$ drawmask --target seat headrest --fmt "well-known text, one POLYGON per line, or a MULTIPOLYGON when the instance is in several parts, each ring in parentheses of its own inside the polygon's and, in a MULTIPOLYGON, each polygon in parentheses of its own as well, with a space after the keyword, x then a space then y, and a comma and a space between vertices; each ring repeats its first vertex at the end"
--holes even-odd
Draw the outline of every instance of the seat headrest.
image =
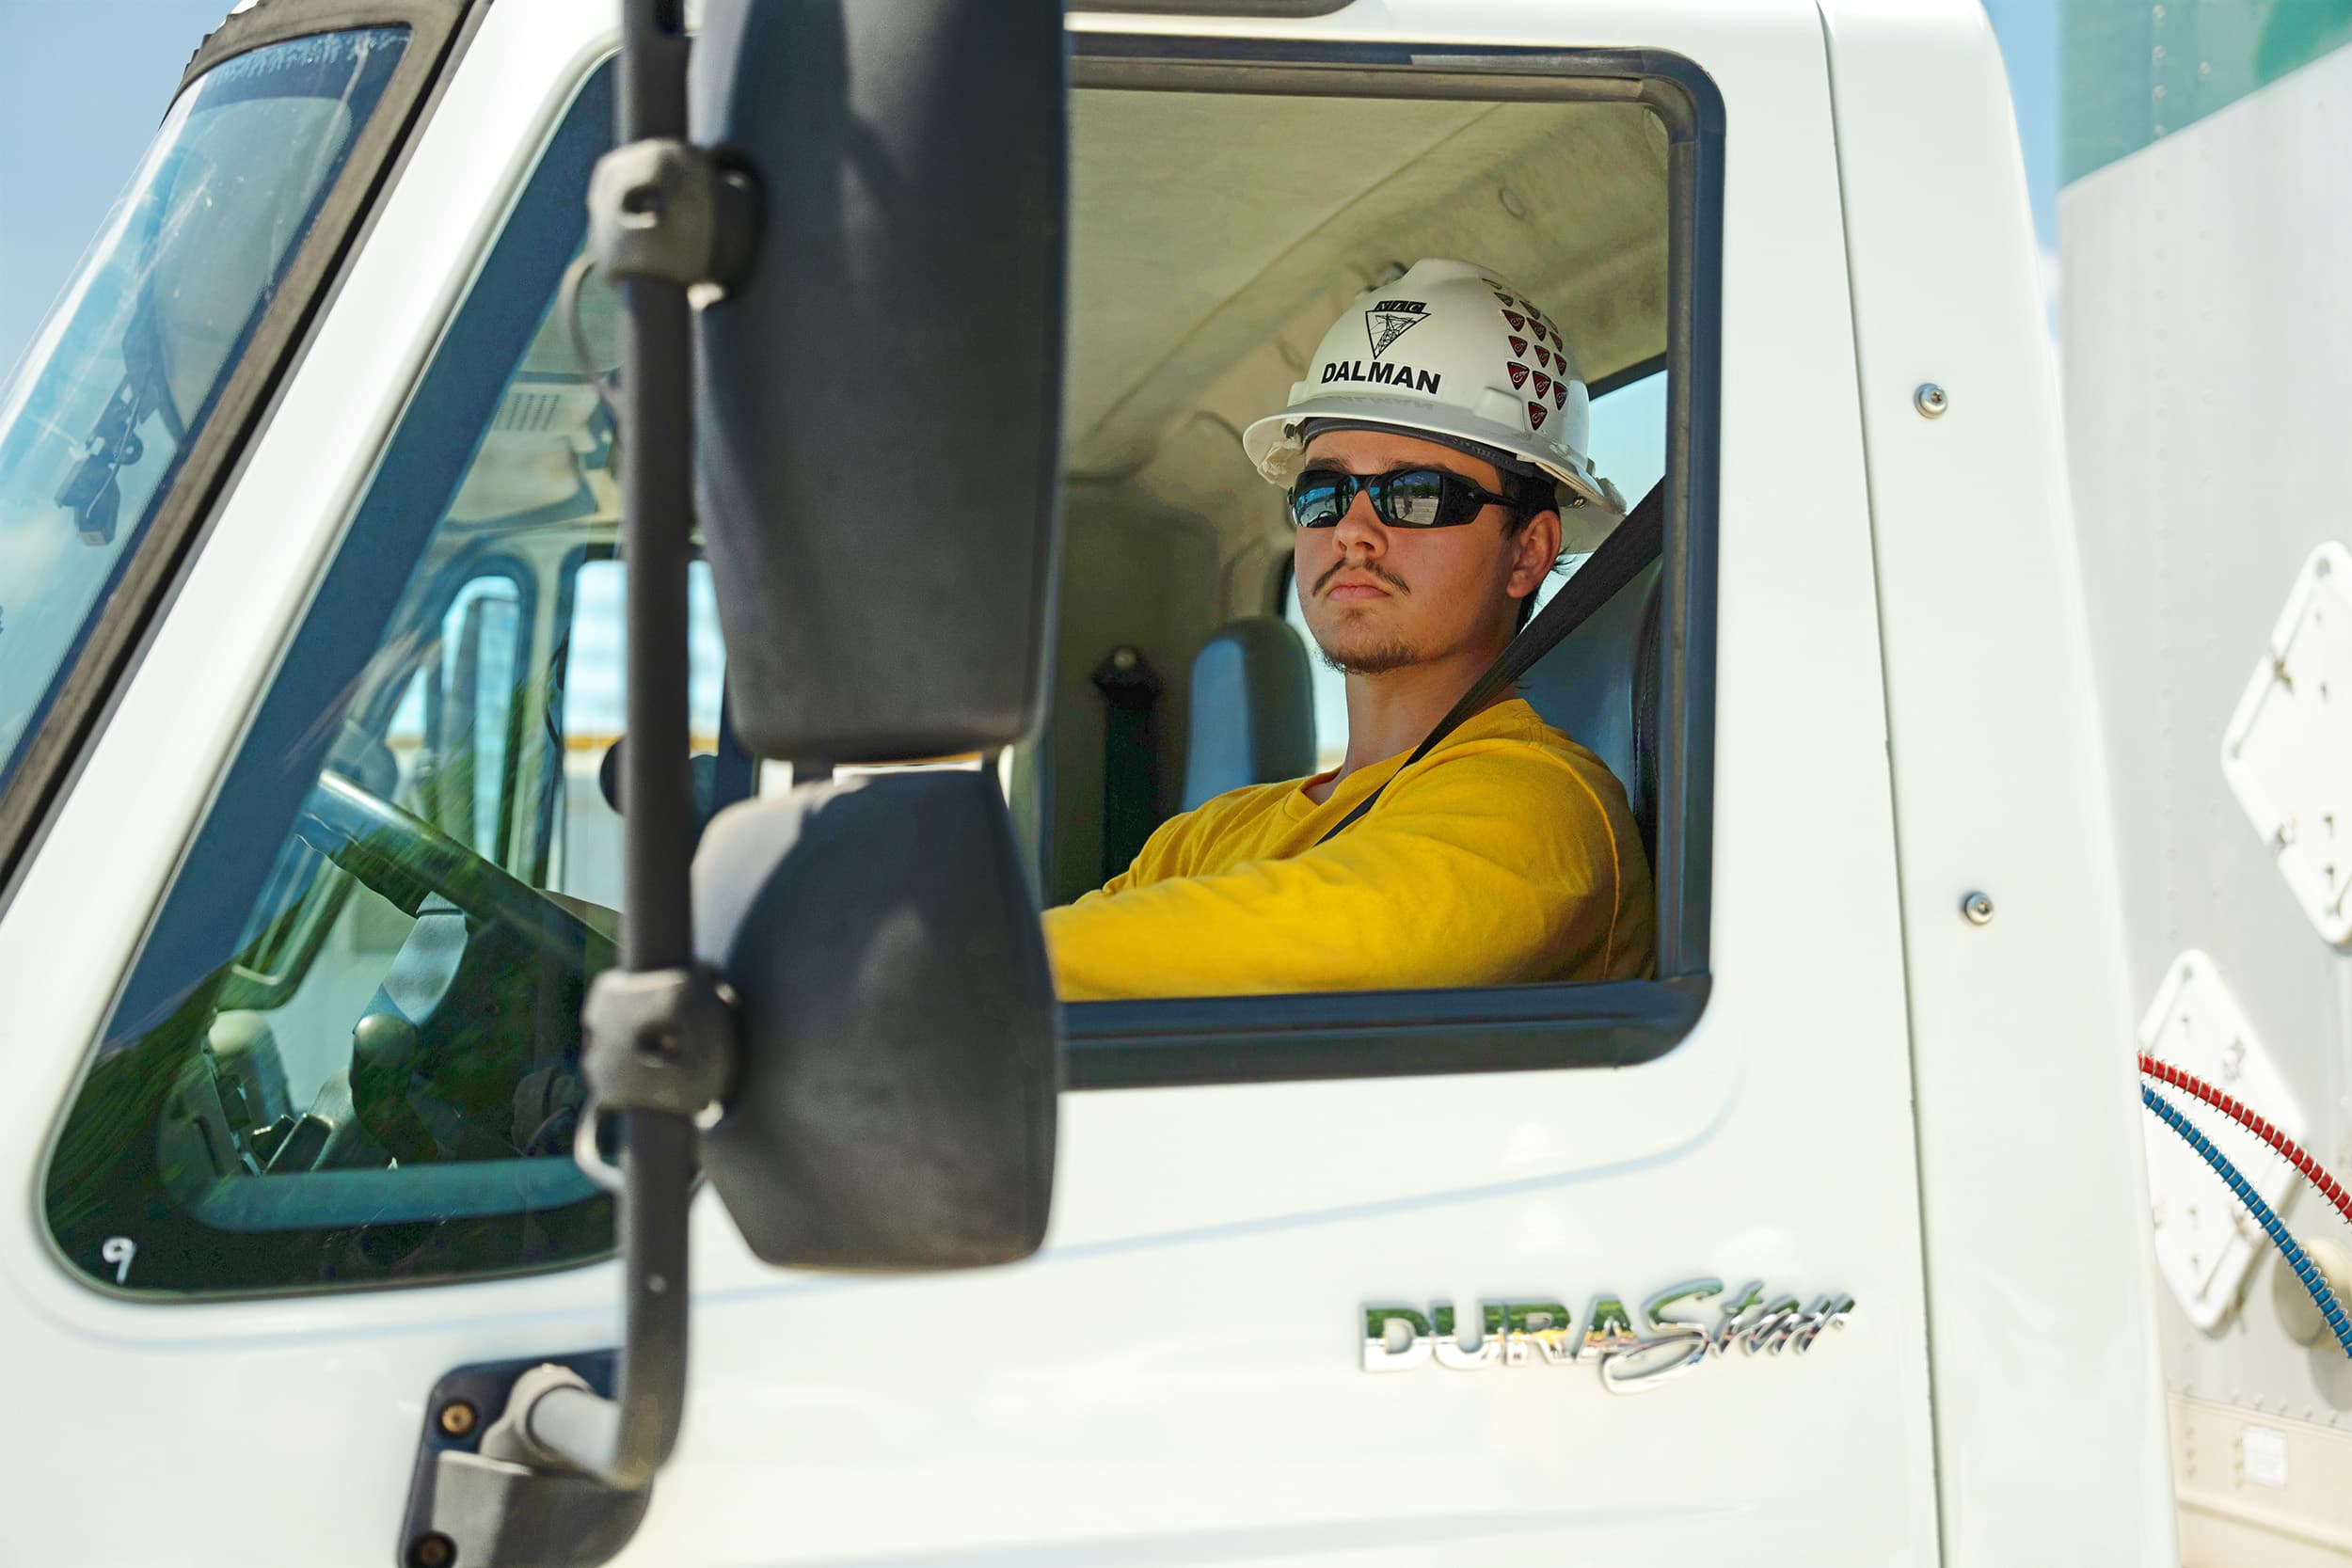
POLYGON ((1642 571, 1529 672, 1519 690, 1546 721, 1597 755, 1625 787, 1629 806, 1647 842, 1654 810, 1655 758, 1645 764, 1642 751, 1654 727, 1638 723, 1645 679, 1655 689, 1655 659, 1644 656, 1645 643, 1657 638, 1654 610, 1661 568, 1655 562, 1642 571))
POLYGON ((1309 656, 1300 636, 1286 621, 1270 617, 1254 617, 1232 622, 1211 636, 1195 656, 1190 673, 1187 757, 1182 805, 1187 811, 1220 794, 1247 785, 1302 777, 1312 771, 1314 760, 1313 706, 1309 656))

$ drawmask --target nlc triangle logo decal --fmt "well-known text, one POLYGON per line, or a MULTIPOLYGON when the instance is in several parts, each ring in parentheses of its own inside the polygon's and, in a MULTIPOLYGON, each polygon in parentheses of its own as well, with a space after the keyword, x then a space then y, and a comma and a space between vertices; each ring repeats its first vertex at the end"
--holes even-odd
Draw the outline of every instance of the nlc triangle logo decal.
POLYGON ((1398 338, 1426 318, 1426 308, 1422 302, 1405 300, 1383 300, 1365 312, 1372 356, 1376 361, 1398 338))

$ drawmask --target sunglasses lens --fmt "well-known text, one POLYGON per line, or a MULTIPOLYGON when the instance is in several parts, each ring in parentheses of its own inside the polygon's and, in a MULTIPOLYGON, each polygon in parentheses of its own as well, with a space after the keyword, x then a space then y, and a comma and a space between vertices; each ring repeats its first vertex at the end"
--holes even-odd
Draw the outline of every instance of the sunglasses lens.
POLYGON ((1446 476, 1434 469, 1399 471, 1386 477, 1384 515, 1394 525, 1420 528, 1443 526, 1449 523, 1446 476))
POLYGON ((1346 476, 1327 470, 1315 470, 1301 476, 1290 491, 1290 505, 1295 525, 1303 528, 1323 528, 1336 525, 1345 509, 1349 496, 1346 476))
POLYGON ((1301 529, 1336 527, 1347 511, 1359 488, 1370 493, 1376 515, 1390 526, 1412 529, 1454 527, 1473 519, 1485 504, 1474 485, 1442 470, 1427 468, 1395 470, 1378 477, 1360 477, 1327 467, 1301 474, 1288 494, 1293 522, 1301 529))

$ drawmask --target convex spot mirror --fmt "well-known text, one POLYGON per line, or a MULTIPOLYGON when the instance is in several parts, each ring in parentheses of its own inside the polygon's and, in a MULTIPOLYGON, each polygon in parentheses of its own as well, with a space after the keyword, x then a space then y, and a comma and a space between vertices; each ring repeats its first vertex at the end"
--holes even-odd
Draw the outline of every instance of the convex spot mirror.
POLYGON ((760 187, 761 229, 749 276, 698 312, 697 492, 729 660, 732 716, 747 749, 766 757, 882 762, 1008 745, 1034 728, 1041 708, 1057 522, 1066 217, 1066 43, 1059 0, 710 0, 691 67, 693 139, 760 187))
POLYGON ((702 1164, 753 1250, 771 1264, 854 1269, 938 1269, 1009 1262, 1033 1253, 1042 1241, 1052 1183, 1058 1069, 1055 1001, 1041 936, 996 780, 986 772, 920 770, 797 788, 789 797, 736 805, 715 817, 695 860, 698 953, 735 993, 737 1070, 722 1117, 702 1135, 702 1164))

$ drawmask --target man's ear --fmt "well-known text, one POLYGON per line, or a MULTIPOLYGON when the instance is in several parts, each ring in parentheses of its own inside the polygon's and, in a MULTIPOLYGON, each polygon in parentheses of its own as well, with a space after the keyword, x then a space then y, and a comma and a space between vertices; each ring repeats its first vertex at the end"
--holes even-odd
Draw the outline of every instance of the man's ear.
POLYGON ((1514 599, 1523 598, 1535 592, 1558 561, 1562 526, 1557 510, 1548 508, 1531 517, 1513 538, 1515 553, 1506 589, 1514 599))

